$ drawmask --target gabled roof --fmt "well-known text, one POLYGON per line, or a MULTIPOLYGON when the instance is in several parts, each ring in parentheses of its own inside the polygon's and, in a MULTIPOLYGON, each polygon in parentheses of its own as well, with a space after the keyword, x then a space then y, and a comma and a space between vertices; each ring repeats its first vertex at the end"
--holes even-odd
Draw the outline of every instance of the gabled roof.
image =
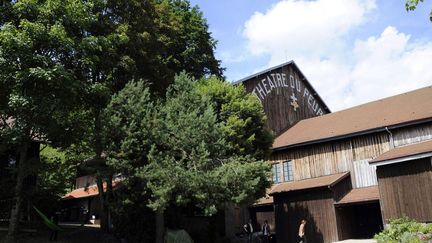
POLYGON ((324 101, 316 91, 312 84, 311 84, 294 61, 295 60, 291 60, 276 66, 272 67, 269 68, 254 74, 248 76, 239 80, 233 82, 233 84, 240 84, 254 79, 263 74, 268 73, 274 70, 281 68, 285 66, 289 66, 290 65, 294 67, 294 69, 304 77, 304 81, 310 86, 310 90, 314 97, 315 97, 323 104, 324 108, 327 112, 331 112, 331 111, 324 101))
POLYGON ((387 127, 391 128, 428 120, 432 120, 432 86, 424 88, 357 106, 344 110, 300 121, 294 126, 276 138, 273 144, 273 149, 275 150, 332 140, 380 131, 384 131, 387 127))
POLYGON ((396 148, 395 148, 380 155, 376 158, 368 163, 373 164, 375 164, 386 161, 389 162, 400 162, 410 160, 411 157, 412 159, 421 158, 418 156, 424 155, 427 157, 431 156, 432 158, 432 140, 427 141, 400 147, 396 148))
POLYGON ((329 187, 333 186, 345 178, 349 176, 349 172, 343 172, 345 173, 340 173, 324 176, 314 178, 306 179, 295 181, 281 183, 274 186, 269 194, 272 195, 280 193, 296 191, 316 188, 323 187, 329 187))

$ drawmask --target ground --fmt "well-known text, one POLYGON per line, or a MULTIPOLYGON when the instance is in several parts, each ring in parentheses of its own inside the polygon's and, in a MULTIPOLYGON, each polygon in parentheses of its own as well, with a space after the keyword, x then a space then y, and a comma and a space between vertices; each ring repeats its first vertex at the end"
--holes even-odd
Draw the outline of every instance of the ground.
MULTIPOLYGON (((100 232, 99 228, 92 227, 91 225, 85 225, 85 226, 73 229, 73 228, 68 229, 64 231, 58 233, 58 239, 57 243, 78 243, 95 242, 114 243, 118 243, 122 242, 111 235, 104 234, 100 232)), ((22 233, 18 242, 16 243, 48 243, 53 241, 49 241, 50 233, 48 230, 41 230, 34 233, 22 233)), ((0 240, 7 234, 3 230, 0 234, 0 240)))

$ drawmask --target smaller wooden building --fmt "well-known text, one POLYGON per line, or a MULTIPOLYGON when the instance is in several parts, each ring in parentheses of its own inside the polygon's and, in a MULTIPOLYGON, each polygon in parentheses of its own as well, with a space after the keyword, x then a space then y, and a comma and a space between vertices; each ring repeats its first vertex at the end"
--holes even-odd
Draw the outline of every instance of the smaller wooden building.
POLYGON ((416 220, 420 222, 432 223, 432 140, 414 144, 393 149, 379 156, 369 163, 377 166, 377 175, 379 188, 381 196, 381 205, 384 221, 386 222, 390 219, 399 218, 405 216, 416 220))

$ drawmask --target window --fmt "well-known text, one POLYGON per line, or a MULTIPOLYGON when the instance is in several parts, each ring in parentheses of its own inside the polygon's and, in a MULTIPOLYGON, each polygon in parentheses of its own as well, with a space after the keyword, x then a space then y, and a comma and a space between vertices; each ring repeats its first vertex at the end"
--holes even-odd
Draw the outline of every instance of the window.
POLYGON ((272 165, 273 181, 275 183, 280 183, 281 181, 280 174, 281 172, 280 167, 280 163, 277 163, 272 165))
POLYGON ((284 161, 283 164, 283 169, 284 181, 292 181, 294 179, 293 174, 292 162, 291 160, 289 161, 284 161))

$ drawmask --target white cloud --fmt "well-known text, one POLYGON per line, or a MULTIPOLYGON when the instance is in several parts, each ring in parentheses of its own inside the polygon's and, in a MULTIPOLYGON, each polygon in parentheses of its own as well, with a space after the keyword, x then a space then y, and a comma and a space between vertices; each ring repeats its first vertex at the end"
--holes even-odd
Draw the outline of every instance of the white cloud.
POLYGON ((302 1, 286 0, 278 3, 265 13, 255 13, 245 24, 243 35, 247 40, 249 53, 253 55, 270 55, 268 66, 274 66, 292 58, 297 64, 332 110, 337 110, 432 84, 432 42, 424 42, 412 41, 409 35, 399 32, 395 27, 388 27, 378 36, 372 36, 364 40, 356 39, 354 44, 350 35, 360 26, 366 23, 370 15, 376 7, 375 0, 330 0, 302 1))

